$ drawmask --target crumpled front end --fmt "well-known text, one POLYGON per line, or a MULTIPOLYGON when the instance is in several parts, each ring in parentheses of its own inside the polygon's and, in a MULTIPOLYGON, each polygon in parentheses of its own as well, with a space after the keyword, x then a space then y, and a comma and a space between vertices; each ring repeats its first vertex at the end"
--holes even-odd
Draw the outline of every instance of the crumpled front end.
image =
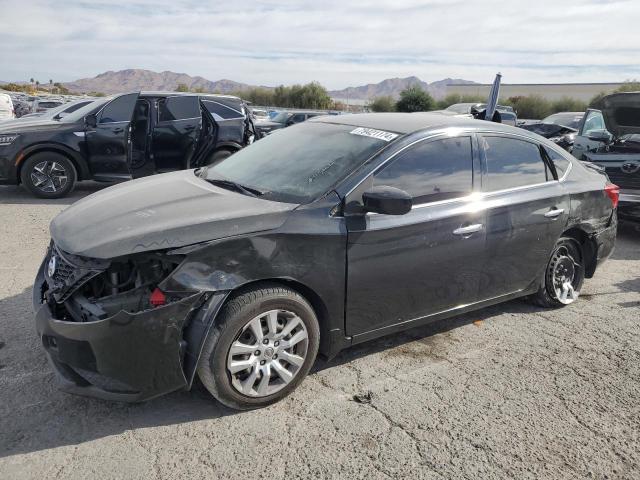
POLYGON ((36 312, 36 327, 46 353, 60 380, 62 389, 69 392, 114 400, 141 401, 188 386, 183 367, 186 345, 182 335, 185 326, 207 300, 208 294, 196 291, 163 292, 156 287, 180 264, 181 257, 158 252, 139 254, 106 261, 71 255, 60 250, 52 243, 39 270, 34 287, 34 305, 36 312))

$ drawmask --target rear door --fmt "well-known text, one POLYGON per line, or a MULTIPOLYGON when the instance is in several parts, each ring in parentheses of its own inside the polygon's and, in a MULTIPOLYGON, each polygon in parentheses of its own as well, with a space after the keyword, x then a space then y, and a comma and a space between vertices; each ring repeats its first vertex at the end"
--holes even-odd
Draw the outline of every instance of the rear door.
POLYGON ((483 301, 523 291, 538 281, 547 263, 553 247, 567 224, 570 211, 569 196, 562 183, 557 180, 556 172, 549 167, 549 159, 539 144, 524 137, 486 134, 480 136, 479 141, 483 164, 483 198, 487 214, 486 225, 487 248, 484 255, 486 260, 480 285, 480 294, 483 301))
POLYGON ((581 160, 584 159, 584 154, 590 151, 594 151, 605 145, 602 141, 589 139, 589 136, 595 133, 607 132, 603 115, 600 110, 588 109, 585 114, 579 128, 579 131, 575 138, 572 153, 575 157, 581 160))
POLYGON ((103 108, 96 117, 96 127, 87 127, 86 137, 89 153, 89 164, 94 178, 98 180, 108 180, 112 181, 132 179, 129 166, 131 141, 131 122, 134 110, 139 94, 133 93, 116 97, 103 108))
POLYGON ((200 107, 199 97, 195 95, 164 97, 157 102, 157 120, 152 133, 152 144, 151 148, 155 165, 156 171, 161 171, 186 169, 191 167, 191 161, 194 154, 202 127, 202 113, 200 107))

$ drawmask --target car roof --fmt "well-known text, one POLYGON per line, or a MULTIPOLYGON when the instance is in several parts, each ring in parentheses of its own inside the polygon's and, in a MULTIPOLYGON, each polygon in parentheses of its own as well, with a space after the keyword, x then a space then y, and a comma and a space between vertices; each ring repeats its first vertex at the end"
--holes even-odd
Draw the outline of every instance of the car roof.
POLYGON ((308 122, 317 122, 338 124, 369 128, 393 132, 403 134, 407 134, 423 130, 432 130, 450 127, 488 131, 507 132, 522 134, 526 130, 498 123, 484 121, 466 117, 452 116, 445 114, 430 112, 419 112, 415 113, 373 113, 314 117, 308 122))

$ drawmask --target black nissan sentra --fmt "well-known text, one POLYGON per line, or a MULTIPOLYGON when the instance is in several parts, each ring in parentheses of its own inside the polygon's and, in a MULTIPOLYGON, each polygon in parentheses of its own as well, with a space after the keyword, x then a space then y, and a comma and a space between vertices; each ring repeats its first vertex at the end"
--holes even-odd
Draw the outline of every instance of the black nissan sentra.
POLYGON ((432 114, 400 114, 393 113, 321 117, 273 134, 212 167, 169 173, 128 182, 88 196, 62 212, 51 222, 51 242, 34 287, 37 332, 65 391, 108 399, 138 401, 192 386, 196 373, 213 396, 229 407, 245 409, 268 405, 288 395, 304 378, 319 353, 329 358, 344 348, 377 337, 519 297, 526 297, 543 307, 562 307, 577 300, 583 282, 612 251, 616 236, 618 190, 599 169, 579 162, 553 143, 527 131, 494 123, 432 114))

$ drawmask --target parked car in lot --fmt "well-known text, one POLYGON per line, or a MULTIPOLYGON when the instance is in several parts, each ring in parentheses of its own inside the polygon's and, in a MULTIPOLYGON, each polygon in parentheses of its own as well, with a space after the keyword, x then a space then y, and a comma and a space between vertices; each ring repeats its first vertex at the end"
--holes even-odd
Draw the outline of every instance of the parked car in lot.
POLYGON ((583 165, 553 143, 526 131, 494 123, 433 114, 378 113, 319 117, 266 137, 216 165, 136 180, 102 190, 73 204, 51 221, 51 244, 38 272, 33 291, 37 332, 65 391, 115 400, 139 401, 191 386, 196 373, 213 396, 228 406, 243 409, 261 407, 283 398, 303 380, 319 352, 329 358, 350 345, 525 295, 544 307, 561 307, 577 300, 584 279, 593 276, 598 264, 609 256, 615 243, 618 190, 599 169, 583 165))
POLYGON ((256 122, 256 128, 262 135, 266 135, 272 132, 307 120, 316 116, 327 115, 327 112, 307 111, 282 111, 273 116, 270 120, 263 120, 256 122))
POLYGON ((0 127, 0 184, 23 184, 35 195, 47 198, 61 197, 69 193, 77 180, 121 181, 163 172, 201 166, 218 162, 252 142, 255 136, 253 123, 242 100, 231 96, 168 93, 164 92, 144 92, 119 95, 100 99, 58 119, 35 119, 0 127))
MULTIPOLYGON (((443 112, 448 114, 467 115, 484 118, 484 113, 487 105, 484 103, 459 103, 448 106, 443 112)), ((495 119, 499 123, 515 126, 517 122, 517 115, 513 108, 509 106, 497 105, 495 119)))
POLYGON ((0 122, 11 120, 15 118, 15 113, 13 103, 11 97, 7 94, 0 94, 0 122))
POLYGON ((57 99, 38 98, 33 101, 32 106, 32 113, 43 113, 48 110, 53 109, 59 107, 65 103, 61 100, 57 99))
MULTIPOLYGON (((24 115, 19 118, 15 119, 15 121, 22 122, 34 118, 58 120, 71 113, 95 101, 95 99, 87 99, 83 100, 78 100, 62 104, 60 106, 36 113, 31 113, 24 115)), ((2 125, 6 126, 7 124, 2 125)))
POLYGON ((620 186, 620 215, 635 220, 640 220, 640 92, 614 94, 604 97, 592 108, 587 110, 580 124, 572 152, 576 158, 596 164, 604 170, 611 180, 620 186))
POLYGON ((538 134, 552 141, 564 149, 570 152, 572 151, 575 139, 580 122, 584 116, 584 112, 559 112, 546 117, 538 122, 522 123, 524 124, 517 123, 520 127, 538 134))

